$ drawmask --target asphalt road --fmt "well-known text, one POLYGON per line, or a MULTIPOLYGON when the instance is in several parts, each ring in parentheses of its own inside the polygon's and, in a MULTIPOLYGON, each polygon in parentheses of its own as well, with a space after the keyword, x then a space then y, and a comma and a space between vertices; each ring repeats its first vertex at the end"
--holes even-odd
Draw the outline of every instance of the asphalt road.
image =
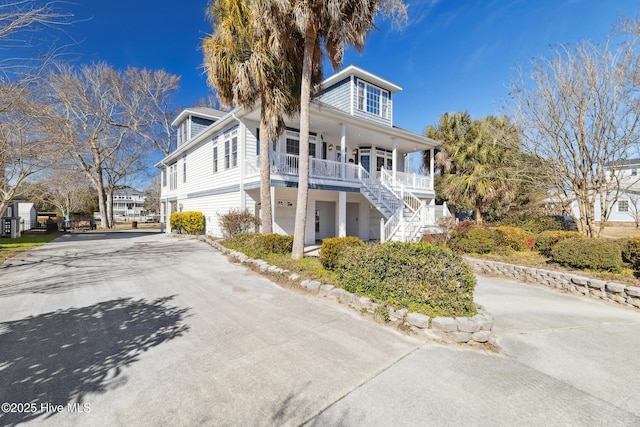
POLYGON ((640 313, 503 280, 480 278, 476 299, 494 315, 502 355, 461 346, 446 346, 407 336, 363 318, 357 312, 323 298, 281 288, 241 266, 234 264, 205 244, 156 234, 130 233, 89 233, 64 236, 49 244, 9 260, 0 267, 0 403, 9 403, 0 414, 0 425, 104 426, 217 425, 520 425, 640 425, 640 313))

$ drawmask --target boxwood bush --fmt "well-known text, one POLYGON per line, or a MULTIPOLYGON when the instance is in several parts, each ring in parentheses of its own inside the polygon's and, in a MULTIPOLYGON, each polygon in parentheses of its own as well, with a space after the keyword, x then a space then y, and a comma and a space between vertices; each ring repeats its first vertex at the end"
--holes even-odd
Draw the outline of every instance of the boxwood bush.
POLYGON ((462 258, 445 248, 435 247, 428 243, 394 243, 390 243, 350 247, 345 250, 344 256, 340 257, 336 270, 342 287, 348 291, 369 297, 381 303, 386 303, 396 307, 405 307, 412 311, 422 313, 433 317, 442 316, 471 316, 476 314, 473 295, 476 279, 468 264, 462 258))
POLYGON ((581 233, 573 231, 544 231, 537 236, 534 245, 534 250, 538 251, 541 254, 548 257, 551 256, 551 252, 554 246, 560 242, 567 239, 578 238, 585 238, 581 233))
POLYGON ((551 251, 551 260, 561 265, 580 269, 584 269, 600 271, 617 272, 621 270, 623 265, 620 247, 615 241, 603 239, 589 238, 574 238, 563 240, 556 244, 551 251))
POLYGON ((357 237, 349 236, 345 237, 339 237, 323 239, 319 254, 319 260, 324 268, 330 270, 335 270, 339 260, 343 255, 345 248, 357 246, 364 246, 364 242, 357 237))
POLYGON ((205 219, 202 212, 191 211, 189 212, 173 212, 170 217, 170 225, 173 230, 181 233, 185 232, 191 234, 202 233, 205 229, 205 219))

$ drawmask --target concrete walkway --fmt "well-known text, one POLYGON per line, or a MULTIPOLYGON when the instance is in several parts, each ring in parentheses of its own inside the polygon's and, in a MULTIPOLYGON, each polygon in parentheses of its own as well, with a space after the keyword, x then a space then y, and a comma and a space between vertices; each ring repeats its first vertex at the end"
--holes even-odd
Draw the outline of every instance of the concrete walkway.
POLYGON ((639 313, 503 280, 480 278, 476 299, 493 313, 504 354, 488 353, 462 346, 445 346, 406 336, 361 317, 355 311, 315 296, 281 288, 225 258, 204 243, 155 234, 109 232, 68 235, 0 265, 0 402, 33 402, 36 408, 12 407, 18 412, 0 413, 0 425, 102 426, 219 425, 506 425, 640 425, 639 313))

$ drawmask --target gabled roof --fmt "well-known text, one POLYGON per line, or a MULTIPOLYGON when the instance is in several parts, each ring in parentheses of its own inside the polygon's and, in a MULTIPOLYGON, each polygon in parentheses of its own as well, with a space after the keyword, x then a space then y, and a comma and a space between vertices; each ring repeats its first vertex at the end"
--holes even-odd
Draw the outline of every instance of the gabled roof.
POLYGON ((394 93, 402 90, 402 87, 390 82, 364 70, 353 65, 351 65, 324 80, 321 84, 322 88, 326 88, 334 84, 339 82, 352 75, 360 78, 370 83, 385 89, 392 93, 394 93))
POLYGON ((186 119, 187 117, 191 115, 215 121, 227 114, 226 112, 219 110, 211 108, 205 107, 190 107, 182 111, 171 124, 172 126, 176 126, 186 119))

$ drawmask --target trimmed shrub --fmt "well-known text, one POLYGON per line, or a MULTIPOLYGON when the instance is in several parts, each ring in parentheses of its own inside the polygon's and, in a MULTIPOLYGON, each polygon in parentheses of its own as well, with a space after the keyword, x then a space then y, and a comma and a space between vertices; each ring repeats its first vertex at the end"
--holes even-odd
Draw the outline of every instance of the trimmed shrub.
POLYGON ((381 303, 391 305, 397 308, 401 307, 433 317, 442 316, 470 316, 476 313, 473 296, 476 279, 468 264, 459 256, 444 248, 433 246, 427 243, 406 243, 390 242, 390 243, 348 247, 340 258, 336 269, 341 284, 345 290, 369 297, 381 303))
POLYGON ((501 226, 494 228, 497 236, 498 245, 501 246, 510 248, 516 251, 523 251, 528 249, 527 233, 523 229, 509 226, 501 226))
POLYGON ((345 255, 342 254, 346 248, 358 246, 364 246, 364 242, 357 237, 349 236, 345 237, 336 237, 323 239, 319 254, 319 259, 324 268, 330 270, 335 270, 340 258, 345 255))
POLYGON ((170 224, 172 229, 181 233, 185 232, 189 234, 202 233, 205 229, 205 219, 202 212, 192 211, 188 212, 173 212, 170 217, 170 224))
POLYGON ((491 252, 497 245, 497 233, 493 230, 481 225, 474 225, 468 226, 466 220, 461 227, 457 228, 454 232, 448 244, 449 248, 458 253, 471 253, 482 254, 491 252))
POLYGON ((293 236, 284 235, 276 234, 271 234, 265 235, 259 234, 258 237, 259 243, 262 250, 269 253, 280 254, 292 253, 293 240, 293 236))
POLYGON ((538 234, 544 231, 570 231, 572 224, 568 223, 562 216, 550 216, 544 215, 534 212, 521 212, 519 213, 509 213, 502 217, 491 222, 494 226, 502 226, 506 225, 521 228, 527 232, 535 234, 538 234))
POLYGON ((622 247, 622 254, 623 260, 632 264, 635 269, 638 269, 640 266, 640 237, 634 237, 627 239, 625 243, 622 247))
POLYGON ((260 225, 260 219, 251 213, 246 208, 243 212, 238 209, 231 209, 229 212, 223 215, 217 214, 220 218, 220 223, 225 240, 231 241, 237 234, 256 231, 260 225))
POLYGON ((581 233, 572 231, 546 231, 539 234, 536 238, 534 245, 534 249, 544 256, 550 257, 553 247, 558 243, 562 241, 567 239, 578 238, 586 238, 581 233))
POLYGON ((622 266, 622 260, 621 251, 618 245, 613 241, 604 239, 588 238, 570 238, 557 243, 551 251, 551 260, 561 265, 575 268, 602 271, 617 272, 621 270, 622 266))
POLYGON ((230 247, 234 249, 242 252, 251 257, 257 258, 269 254, 285 254, 291 252, 293 243, 293 236, 289 236, 276 234, 263 235, 259 233, 237 233, 230 242, 230 247))

